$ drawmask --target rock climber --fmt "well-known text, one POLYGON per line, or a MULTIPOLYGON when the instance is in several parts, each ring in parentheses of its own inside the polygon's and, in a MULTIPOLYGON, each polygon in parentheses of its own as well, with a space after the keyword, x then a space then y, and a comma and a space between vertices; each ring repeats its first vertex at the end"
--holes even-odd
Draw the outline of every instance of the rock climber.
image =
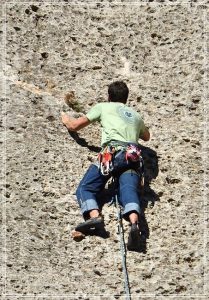
POLYGON ((139 138, 147 142, 150 138, 150 134, 139 113, 126 105, 128 97, 129 90, 125 82, 121 81, 115 81, 108 86, 108 102, 104 102, 94 105, 86 115, 78 118, 72 118, 63 112, 61 116, 63 125, 70 131, 77 131, 96 121, 100 122, 102 129, 102 140, 101 144, 102 148, 98 162, 91 165, 85 174, 78 187, 76 193, 77 200, 84 218, 84 222, 80 223, 74 230, 84 232, 92 228, 101 228, 104 224, 104 220, 100 208, 100 199, 98 199, 98 194, 104 187, 111 176, 117 176, 119 188, 118 189, 120 205, 123 207, 123 218, 130 222, 131 228, 129 233, 127 246, 128 250, 136 250, 139 246, 141 232, 139 226, 139 221, 141 210, 139 189, 140 191, 140 175, 138 171, 139 159, 140 151, 138 143, 139 138))

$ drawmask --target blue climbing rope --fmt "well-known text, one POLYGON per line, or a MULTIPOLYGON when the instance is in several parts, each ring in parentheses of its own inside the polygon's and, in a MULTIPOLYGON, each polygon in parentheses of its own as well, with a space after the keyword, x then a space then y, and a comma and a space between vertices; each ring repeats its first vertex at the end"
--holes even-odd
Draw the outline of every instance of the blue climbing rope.
POLYGON ((115 186, 115 192, 113 198, 113 202, 115 203, 116 211, 117 209, 118 228, 120 240, 120 246, 122 261, 122 266, 124 277, 124 288, 126 296, 126 300, 131 300, 130 286, 129 281, 128 272, 126 262, 126 248, 124 236, 124 232, 122 219, 121 208, 119 204, 117 192, 117 179, 113 177, 113 181, 115 186))

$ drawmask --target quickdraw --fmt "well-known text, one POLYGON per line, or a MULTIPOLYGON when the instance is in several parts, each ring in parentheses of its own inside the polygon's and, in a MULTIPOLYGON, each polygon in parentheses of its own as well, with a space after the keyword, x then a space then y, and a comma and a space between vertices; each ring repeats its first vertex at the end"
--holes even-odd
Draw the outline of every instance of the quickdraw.
POLYGON ((129 161, 136 162, 140 160, 141 154, 141 150, 137 146, 130 144, 126 149, 126 158, 127 162, 129 161))
POLYGON ((104 152, 99 153, 98 158, 100 166, 101 173, 106 176, 113 170, 113 165, 112 160, 114 151, 114 147, 112 150, 112 148, 108 146, 102 151, 104 152))
POLYGON ((128 164, 128 161, 134 162, 138 162, 139 164, 138 170, 137 171, 139 175, 141 180, 140 181, 141 187, 144 187, 144 164, 143 159, 141 153, 141 149, 135 145, 131 144, 126 148, 126 160, 128 164))

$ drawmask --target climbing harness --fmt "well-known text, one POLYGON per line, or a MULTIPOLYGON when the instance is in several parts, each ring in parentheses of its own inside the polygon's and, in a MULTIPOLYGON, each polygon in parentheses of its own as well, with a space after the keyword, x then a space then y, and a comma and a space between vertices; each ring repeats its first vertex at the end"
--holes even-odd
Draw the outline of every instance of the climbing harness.
POLYGON ((104 176, 108 176, 114 169, 114 159, 120 151, 123 151, 125 155, 125 159, 128 165, 129 163, 133 164, 134 163, 136 165, 129 168, 133 168, 137 173, 140 177, 140 184, 142 188, 144 185, 144 164, 143 159, 141 154, 141 150, 137 144, 117 141, 112 141, 107 145, 106 145, 98 155, 99 167, 101 171, 101 172, 104 176))
POLYGON ((115 190, 113 198, 110 204, 114 203, 117 211, 118 229, 120 240, 120 246, 122 261, 122 266, 124 277, 124 289, 126 296, 126 300, 131 300, 130 286, 129 281, 128 273, 126 263, 126 248, 124 236, 124 230, 123 226, 121 209, 120 205, 119 205, 117 188, 118 186, 118 181, 116 177, 113 177, 112 181, 113 181, 115 190))

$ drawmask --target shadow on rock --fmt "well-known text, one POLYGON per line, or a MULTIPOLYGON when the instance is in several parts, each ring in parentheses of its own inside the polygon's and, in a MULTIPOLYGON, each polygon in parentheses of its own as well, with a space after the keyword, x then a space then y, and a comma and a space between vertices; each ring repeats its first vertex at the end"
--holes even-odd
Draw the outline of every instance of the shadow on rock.
POLYGON ((86 147, 87 148, 91 151, 98 153, 100 152, 101 148, 97 146, 91 145, 89 145, 87 141, 83 138, 80 138, 77 132, 68 131, 70 136, 82 147, 86 147))
POLYGON ((144 174, 145 178, 144 183, 144 187, 142 191, 141 189, 141 207, 142 211, 140 220, 139 224, 141 231, 141 242, 139 252, 147 253, 147 239, 149 239, 150 232, 148 224, 146 218, 145 211, 149 204, 149 202, 151 207, 153 207, 154 206, 156 201, 159 201, 159 196, 150 186, 152 180, 157 178, 159 172, 158 161, 158 157, 156 151, 152 150, 151 148, 140 145, 140 147, 142 150, 142 155, 144 163, 144 174))
POLYGON ((150 187, 152 180, 157 178, 159 172, 158 163, 158 159, 156 151, 152 150, 151 148, 140 145, 140 147, 142 150, 142 155, 144 162, 144 174, 145 178, 144 187, 142 191, 141 192, 142 202, 142 206, 144 210, 145 210, 148 205, 148 203, 151 203, 151 206, 154 206, 156 201, 159 201, 159 197, 157 193, 150 187))

